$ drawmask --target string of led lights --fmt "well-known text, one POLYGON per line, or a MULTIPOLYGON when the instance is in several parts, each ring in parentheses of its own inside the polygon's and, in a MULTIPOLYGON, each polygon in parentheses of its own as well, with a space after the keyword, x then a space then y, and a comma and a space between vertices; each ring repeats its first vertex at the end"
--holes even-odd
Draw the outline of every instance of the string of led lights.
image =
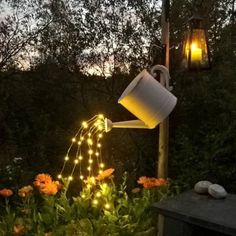
POLYGON ((70 181, 72 181, 77 172, 78 176, 81 181, 89 177, 90 181, 95 182, 95 178, 94 175, 101 174, 105 166, 102 159, 102 149, 101 140, 105 131, 105 120, 104 115, 100 114, 96 115, 87 121, 83 121, 80 128, 71 140, 71 144, 68 149, 64 158, 64 162, 61 170, 58 176, 59 179, 66 178, 70 181), (65 171, 69 168, 71 169, 69 176, 64 176, 65 171), (88 172, 86 173, 83 172, 84 168, 82 168, 82 165, 87 165, 85 169, 88 172), (67 167, 70 165, 73 167, 67 167))

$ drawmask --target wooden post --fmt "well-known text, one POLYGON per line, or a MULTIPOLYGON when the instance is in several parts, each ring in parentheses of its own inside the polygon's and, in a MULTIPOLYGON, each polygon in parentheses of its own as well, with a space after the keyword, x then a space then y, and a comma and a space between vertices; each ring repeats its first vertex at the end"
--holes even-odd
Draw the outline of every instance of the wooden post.
MULTIPOLYGON (((159 178, 167 178, 168 174, 168 153, 169 131, 169 121, 167 117, 159 126, 159 148, 158 163, 157 174, 159 178)), ((170 4, 169 0, 162 0, 162 14, 161 18, 162 32, 162 36, 161 40, 163 48, 163 65, 165 65, 169 70, 169 4, 170 4)), ((160 81, 162 85, 165 85, 165 83, 162 73, 160 81)))
MULTIPOLYGON (((169 131, 169 118, 167 117, 159 126, 159 152, 158 159, 157 174, 158 178, 167 178, 168 176, 168 153, 169 131)), ((161 26, 162 34, 161 41, 163 49, 163 65, 165 65, 169 70, 169 14, 170 0, 162 0, 162 7, 161 26)), ((159 214, 158 221, 158 236, 163 236, 164 228, 164 217, 160 215, 159 214)), ((160 81, 162 85, 166 85, 163 77, 161 73, 161 76, 160 81)))

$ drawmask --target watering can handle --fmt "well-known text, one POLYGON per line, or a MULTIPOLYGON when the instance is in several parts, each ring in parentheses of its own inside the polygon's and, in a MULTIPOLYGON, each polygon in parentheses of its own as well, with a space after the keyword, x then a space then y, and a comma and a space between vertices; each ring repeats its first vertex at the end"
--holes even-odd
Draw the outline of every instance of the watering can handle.
POLYGON ((163 74, 163 77, 165 81, 164 80, 164 84, 161 84, 169 91, 173 90, 172 89, 171 85, 170 87, 169 84, 170 76, 168 68, 162 65, 156 65, 151 68, 151 73, 153 77, 157 76, 155 75, 155 71, 158 70, 163 74))

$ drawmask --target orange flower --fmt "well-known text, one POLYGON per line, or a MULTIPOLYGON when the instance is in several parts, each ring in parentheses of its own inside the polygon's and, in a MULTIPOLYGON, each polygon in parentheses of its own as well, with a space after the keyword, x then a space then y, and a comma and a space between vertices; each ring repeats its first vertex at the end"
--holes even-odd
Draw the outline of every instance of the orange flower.
POLYGON ((167 184, 168 182, 168 181, 162 178, 158 178, 156 181, 157 186, 163 186, 167 184))
POLYGON ((143 176, 144 177, 140 177, 138 181, 138 183, 143 185, 143 187, 148 189, 150 188, 163 186, 167 184, 167 181, 165 179, 161 178, 157 179, 158 178, 151 178, 143 176))
POLYGON ((96 180, 100 181, 105 179, 111 176, 114 171, 114 169, 112 168, 110 168, 103 171, 103 172, 96 177, 96 180))
POLYGON ((137 182, 137 183, 141 184, 145 183, 148 179, 146 176, 141 176, 137 182))
POLYGON ((18 194, 19 196, 25 198, 23 197, 28 197, 32 195, 33 189, 33 187, 29 185, 27 186, 25 186, 18 190, 18 194))
POLYGON ((0 192, 0 196, 7 197, 11 197, 9 196, 13 195, 13 191, 9 189, 3 188, 5 189, 1 189, 0 192))
POLYGON ((156 187, 158 186, 155 180, 150 180, 146 181, 144 184, 143 182, 143 187, 147 189, 151 188, 156 187))
POLYGON ((15 225, 14 226, 13 231, 13 235, 16 236, 20 236, 25 235, 26 231, 26 229, 23 225, 17 224, 15 225))
POLYGON ((39 190, 42 193, 48 195, 55 195, 62 187, 62 186, 59 181, 53 181, 50 175, 46 174, 38 174, 35 179, 34 184, 39 190))
POLYGON ((52 179, 50 175, 42 173, 43 174, 38 174, 35 179, 34 184, 36 187, 40 187, 43 183, 44 186, 44 184, 48 184, 52 182, 52 179))
POLYGON ((49 195, 55 195, 58 191, 59 190, 58 187, 58 183, 55 182, 57 181, 52 181, 51 183, 43 184, 39 187, 39 191, 44 194, 49 195))

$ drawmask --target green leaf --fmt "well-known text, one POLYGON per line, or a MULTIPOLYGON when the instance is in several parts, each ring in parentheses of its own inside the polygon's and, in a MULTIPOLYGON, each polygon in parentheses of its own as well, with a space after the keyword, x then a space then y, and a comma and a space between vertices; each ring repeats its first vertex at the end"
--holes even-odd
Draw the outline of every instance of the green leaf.
POLYGON ((151 236, 156 235, 156 231, 154 227, 151 228, 145 231, 136 233, 135 232, 134 236, 151 236))
POLYGON ((83 230, 85 232, 89 235, 93 235, 93 227, 91 221, 88 219, 80 219, 78 223, 79 225, 83 230))

